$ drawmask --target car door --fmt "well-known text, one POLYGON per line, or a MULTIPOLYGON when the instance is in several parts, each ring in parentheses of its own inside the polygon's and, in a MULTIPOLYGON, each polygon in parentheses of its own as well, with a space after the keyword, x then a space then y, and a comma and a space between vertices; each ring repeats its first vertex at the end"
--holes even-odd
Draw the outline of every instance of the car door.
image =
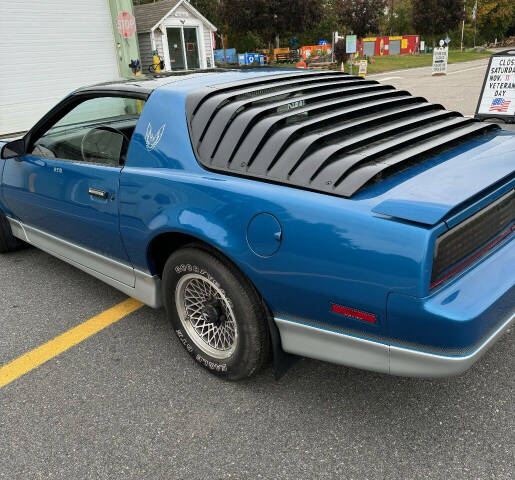
POLYGON ((119 232, 118 200, 119 177, 132 135, 144 102, 139 99, 116 96, 100 96, 80 101, 76 106, 66 108, 49 121, 40 135, 29 140, 27 147, 28 153, 21 157, 7 160, 3 176, 3 195, 11 216, 20 221, 27 230, 33 229, 33 234, 41 236, 47 249, 53 252, 68 257, 77 253, 82 263, 93 260, 95 271, 104 268, 110 276, 120 275, 119 280, 129 284, 133 283, 133 275, 125 269, 112 271, 112 259, 126 264, 130 263, 119 232))

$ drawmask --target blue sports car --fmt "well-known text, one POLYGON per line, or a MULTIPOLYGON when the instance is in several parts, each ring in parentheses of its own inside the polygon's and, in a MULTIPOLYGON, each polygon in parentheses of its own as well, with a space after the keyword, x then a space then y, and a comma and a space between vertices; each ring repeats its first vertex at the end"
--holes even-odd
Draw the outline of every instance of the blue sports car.
POLYGON ((189 72, 82 88, 65 98, 22 138, 0 143, 0 252, 7 252, 27 243, 43 249, 154 308, 163 306, 184 349, 205 369, 232 381, 250 376, 272 358, 278 371, 297 355, 398 375, 436 378, 462 372, 474 363, 513 322, 515 302, 515 250, 513 240, 515 209, 515 135, 492 124, 483 123, 375 81, 337 72, 260 70, 189 72))

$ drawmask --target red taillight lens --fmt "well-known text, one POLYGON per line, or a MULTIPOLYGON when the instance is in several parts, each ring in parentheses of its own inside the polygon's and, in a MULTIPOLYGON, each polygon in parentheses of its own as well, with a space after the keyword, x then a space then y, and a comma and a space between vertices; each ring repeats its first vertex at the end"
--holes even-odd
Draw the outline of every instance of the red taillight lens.
POLYGON ((372 323, 376 323, 376 316, 372 314, 353 309, 339 305, 333 304, 331 306, 332 312, 350 317, 364 321, 372 323))
POLYGON ((515 226, 512 226, 504 232, 487 245, 470 257, 439 279, 435 281, 430 284, 430 288, 433 288, 442 283, 456 274, 470 264, 485 254, 491 249, 514 231, 515 231, 515 226))
POLYGON ((514 231, 515 201, 515 193, 513 189, 510 192, 436 239, 430 287, 433 288, 445 281, 485 254, 514 231))

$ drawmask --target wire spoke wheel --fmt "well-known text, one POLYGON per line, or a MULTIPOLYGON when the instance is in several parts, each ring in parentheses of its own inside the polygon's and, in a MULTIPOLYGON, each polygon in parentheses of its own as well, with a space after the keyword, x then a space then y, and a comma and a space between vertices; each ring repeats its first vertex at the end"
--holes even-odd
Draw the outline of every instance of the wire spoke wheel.
POLYGON ((236 349, 238 341, 238 330, 231 303, 224 292, 213 281, 199 274, 192 273, 183 276, 177 284, 175 295, 176 308, 182 325, 195 345, 206 354, 218 359, 224 359, 230 357, 236 349))

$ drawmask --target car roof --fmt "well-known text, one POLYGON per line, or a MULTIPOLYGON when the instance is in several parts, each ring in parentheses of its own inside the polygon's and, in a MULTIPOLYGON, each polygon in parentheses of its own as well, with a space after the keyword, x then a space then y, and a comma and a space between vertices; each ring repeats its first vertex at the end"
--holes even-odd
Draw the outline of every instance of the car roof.
POLYGON ((174 85, 181 81, 181 87, 193 90, 201 87, 240 80, 249 79, 262 76, 273 75, 288 73, 300 73, 304 70, 281 68, 256 68, 230 69, 213 68, 202 70, 183 70, 152 75, 144 75, 133 78, 101 83, 83 87, 75 92, 81 92, 110 91, 117 92, 138 93, 146 95, 150 95, 155 89, 167 86, 173 89, 174 85))

